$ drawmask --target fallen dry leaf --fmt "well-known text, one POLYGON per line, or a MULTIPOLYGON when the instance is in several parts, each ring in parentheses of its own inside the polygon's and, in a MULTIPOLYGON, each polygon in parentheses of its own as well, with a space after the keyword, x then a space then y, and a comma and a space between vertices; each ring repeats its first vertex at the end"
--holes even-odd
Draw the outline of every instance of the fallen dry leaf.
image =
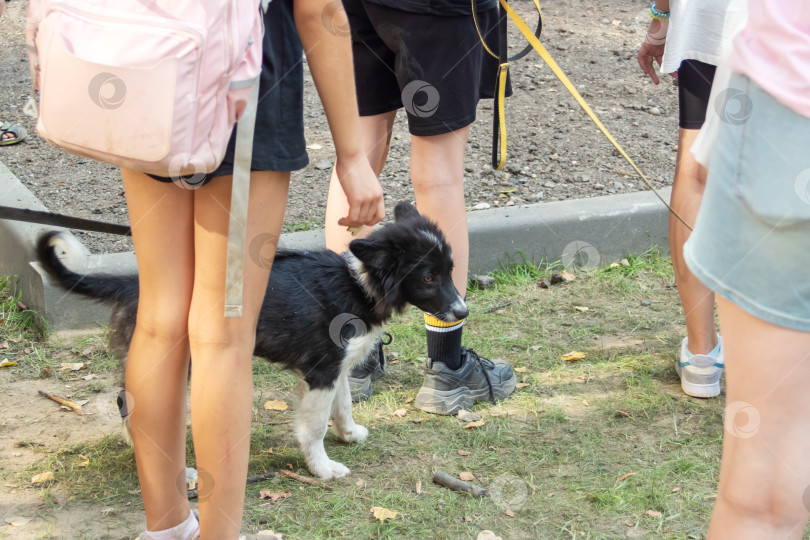
POLYGON ((25 354, 29 354, 33 353, 33 349, 31 348, 24 348, 24 352, 25 354))
POLYGON ((651 510, 647 510, 644 514, 654 518, 660 518, 662 515, 662 513, 658 511, 651 510))
POLYGON ((80 362, 76 363, 61 363, 59 368, 65 371, 78 371, 84 369, 88 367, 85 362, 80 362))
POLYGON ((1 362, 0 363, 0 367, 10 367, 18 364, 17 363, 16 361, 10 361, 6 359, 5 359, 1 362))
POLYGON ((576 279, 575 275, 567 271, 563 271, 558 274, 566 281, 572 281, 576 279))
POLYGON ((479 420, 470 422, 463 427, 463 429, 467 429, 476 428, 483 426, 485 423, 483 419, 479 420))
POLYGON ((90 463, 89 459, 85 458, 84 459, 84 460, 78 463, 77 466, 78 467, 83 468, 88 467, 90 463))
POLYGON ((580 312, 588 312, 589 310, 589 308, 584 306, 574 306, 574 309, 580 312))
POLYGON ((422 488, 422 483, 421 481, 417 481, 415 488, 416 495, 417 494, 421 494, 422 488))
POLYGON ((283 536, 282 533, 277 533, 271 530, 262 530, 257 533, 256 540, 283 540, 283 536))
POLYGON ((526 367, 516 367, 518 368, 514 368, 514 371, 518 373, 526 372, 530 370, 526 367))
POLYGON ((280 400, 272 400, 265 402, 264 407, 266 410, 283 411, 288 409, 288 405, 287 402, 280 400))
MULTIPOLYGON (((636 524, 635 521, 629 519, 625 521, 625 525, 629 527, 635 527, 636 524)), ((618 266, 617 264, 616 266, 618 266)))
POLYGON ((477 536, 476 540, 502 540, 502 536, 497 536, 493 531, 489 530, 483 530, 477 536))
POLYGON ((0 343, 0 349, 8 349, 9 347, 9 343, 8 341, 4 341, 0 343))
POLYGON ((475 479, 475 477, 473 473, 465 471, 466 472, 463 472, 459 473, 459 477, 461 480, 469 482, 475 479))
POLYGON ((409 412, 405 409, 398 409, 394 411, 393 416, 396 417, 403 417, 409 412))
POLYGON ((31 484, 36 484, 54 480, 54 475, 51 471, 46 471, 33 476, 31 479, 31 484))
POLYGON ((680 491, 681 488, 680 487, 676 487, 671 490, 672 493, 676 493, 680 491))
POLYGON ((469 523, 472 523, 474 520, 472 516, 466 515, 465 517, 465 521, 469 523))
POLYGON ((99 378, 99 376, 95 374, 91 374, 81 377, 82 380, 88 381, 93 380, 99 378))
POLYGON ((638 473, 632 472, 631 473, 627 473, 619 477, 618 482, 621 482, 628 478, 637 474, 638 473))
POLYGON ((541 345, 534 345, 530 347, 532 348, 531 349, 535 351, 539 351, 542 347, 541 345))
POLYGON ((282 499, 288 498, 292 495, 290 491, 282 492, 273 492, 267 489, 261 489, 260 492, 260 499, 269 500, 272 502, 276 502, 282 499))
POLYGON ((410 396, 411 397, 406 398, 405 403, 408 404, 414 401, 414 397, 410 396))
POLYGON ((573 361, 580 360, 586 358, 586 353, 578 351, 572 351, 566 354, 562 355, 561 354, 561 358, 566 361, 573 361))
POLYGON ((354 484, 358 487, 363 487, 365 483, 363 479, 360 479, 354 484))
POLYGON ((631 417, 630 413, 620 410, 616 410, 615 413, 616 416, 631 417))
POLYGON ((506 515, 510 517, 514 517, 514 515, 515 515, 513 511, 509 509, 508 508, 505 512, 505 516, 506 515))
POLYGON ((29 523, 31 519, 20 516, 11 517, 5 518, 5 522, 15 527, 22 527, 29 523))
POLYGON ((470 455, 470 452, 468 451, 462 450, 460 449, 456 451, 460 456, 465 457, 470 455))
POLYGON ((383 522, 387 519, 391 519, 395 518, 398 512, 394 511, 381 507, 377 507, 375 506, 370 509, 375 519, 383 522))
POLYGON ((529 385, 530 384, 526 383, 520 382, 522 383, 516 383, 516 388, 519 389, 528 387, 529 385))

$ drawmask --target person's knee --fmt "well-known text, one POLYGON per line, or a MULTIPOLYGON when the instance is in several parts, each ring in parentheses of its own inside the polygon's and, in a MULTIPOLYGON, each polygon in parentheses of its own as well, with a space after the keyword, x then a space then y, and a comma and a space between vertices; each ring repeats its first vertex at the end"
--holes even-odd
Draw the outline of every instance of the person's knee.
POLYGON ((188 333, 192 359, 203 359, 226 356, 237 359, 244 358, 250 359, 255 345, 255 325, 248 324, 247 317, 226 319, 212 316, 198 316, 193 311, 189 318, 188 333))
POLYGON ((752 521, 776 527, 788 526, 792 527, 799 520, 806 519, 808 510, 804 505, 802 494, 791 495, 791 491, 786 482, 780 482, 778 478, 773 478, 768 481, 764 482, 756 489, 720 489, 717 495, 718 503, 723 505, 735 515, 740 516, 752 521))
POLYGON ((154 347, 158 348, 175 347, 186 340, 188 325, 188 306, 167 306, 163 305, 152 308, 141 306, 138 311, 135 329, 135 335, 147 340, 154 347))

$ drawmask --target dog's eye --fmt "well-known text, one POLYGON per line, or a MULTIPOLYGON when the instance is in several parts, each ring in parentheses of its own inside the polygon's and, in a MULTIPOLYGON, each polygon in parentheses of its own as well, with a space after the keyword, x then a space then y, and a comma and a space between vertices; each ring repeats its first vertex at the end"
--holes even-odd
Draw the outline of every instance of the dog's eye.
POLYGON ((434 278, 435 277, 431 274, 425 274, 423 277, 423 281, 427 283, 429 283, 433 282, 434 278))

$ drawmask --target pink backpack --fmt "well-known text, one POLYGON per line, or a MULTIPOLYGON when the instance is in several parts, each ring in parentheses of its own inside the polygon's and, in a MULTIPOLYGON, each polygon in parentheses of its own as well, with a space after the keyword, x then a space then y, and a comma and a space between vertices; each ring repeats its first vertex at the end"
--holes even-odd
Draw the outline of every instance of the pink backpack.
MULTIPOLYGON (((225 316, 241 317, 248 196, 254 124, 262 59, 263 21, 257 0, 29 0, 27 38, 32 74, 32 97, 25 111, 38 117, 37 132, 49 142, 79 155, 152 174, 173 178, 179 185, 188 186, 181 177, 214 171, 223 159, 234 123, 239 119, 233 176, 226 276, 225 316), (33 96, 36 88, 41 92, 38 109, 33 96)), ((260 0, 265 9, 270 0, 260 0)))
POLYGON ((258 0, 30 0, 27 36, 33 83, 41 91, 37 132, 49 142, 80 155, 153 174, 171 177, 214 171, 223 158, 233 126, 246 105, 261 69, 262 20, 258 0))

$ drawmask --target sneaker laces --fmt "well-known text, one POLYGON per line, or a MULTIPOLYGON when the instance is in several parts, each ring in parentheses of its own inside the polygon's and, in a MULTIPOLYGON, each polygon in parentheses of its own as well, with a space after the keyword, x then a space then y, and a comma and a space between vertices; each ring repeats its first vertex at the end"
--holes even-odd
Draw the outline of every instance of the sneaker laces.
POLYGON ((462 354, 466 354, 478 362, 482 369, 485 378, 488 384, 490 401, 494 401, 494 392, 492 383, 489 375, 488 370, 494 370, 495 364, 491 360, 481 356, 472 349, 462 347, 462 354))

